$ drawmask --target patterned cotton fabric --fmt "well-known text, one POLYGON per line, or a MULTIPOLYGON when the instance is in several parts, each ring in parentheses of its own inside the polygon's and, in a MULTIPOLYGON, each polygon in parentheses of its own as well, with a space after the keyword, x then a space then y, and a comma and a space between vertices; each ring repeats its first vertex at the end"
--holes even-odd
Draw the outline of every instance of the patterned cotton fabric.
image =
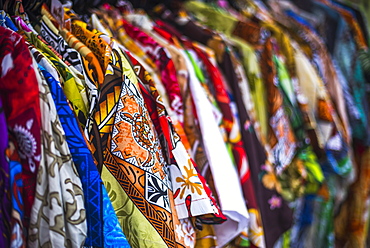
POLYGON ((111 58, 106 71, 106 82, 102 85, 98 108, 95 114, 96 129, 92 128, 92 143, 103 181, 106 186, 120 223, 131 246, 143 245, 147 242, 156 244, 160 246, 174 246, 176 242, 171 220, 173 219, 170 198, 171 194, 171 188, 168 178, 168 174, 161 148, 149 121, 144 103, 143 99, 135 81, 129 80, 136 75, 130 73, 122 53, 118 48, 112 46, 111 58), (133 213, 125 216, 121 209, 133 213), (146 230, 144 234, 136 235, 139 230, 146 230), (154 225, 157 221, 162 222, 163 226, 154 225), (122 68, 125 68, 124 74, 122 74, 122 68), (133 134, 127 133, 128 130, 133 134), (145 216, 149 219, 144 220, 145 216))
POLYGON ((153 39, 138 28, 126 22, 123 25, 128 35, 135 40, 145 48, 147 54, 156 64, 160 72, 161 79, 166 89, 168 96, 169 94, 170 105, 172 109, 176 114, 180 123, 184 122, 183 121, 182 99, 181 97, 179 85, 177 80, 175 68, 172 59, 168 56, 168 52, 153 39))
POLYGON ((17 150, 21 160, 22 168, 23 191, 22 196, 24 203, 24 213, 23 226, 27 229, 31 210, 35 196, 36 177, 41 158, 41 136, 40 132, 41 122, 41 118, 40 105, 38 97, 38 86, 35 72, 32 66, 32 59, 27 46, 21 36, 11 31, 1 27, 0 32, 2 34, 0 39, 2 72, 0 79, 0 96, 2 101, 7 103, 4 108, 7 124, 11 132, 13 139, 16 143, 17 150))
MULTIPOLYGON (((170 197, 172 193, 167 170, 159 141, 153 133, 153 128, 149 121, 149 117, 146 111, 143 100, 139 92, 127 77, 124 76, 118 104, 117 111, 113 126, 112 134, 108 136, 108 146, 106 152, 106 160, 105 165, 110 172, 119 180, 120 184, 133 202, 143 215, 149 217, 148 220, 152 225, 150 229, 155 230, 160 234, 163 240, 162 242, 170 247, 175 246, 176 242, 171 226, 172 215, 170 197), (163 223, 162 227, 154 225, 154 221, 159 221, 163 223), (133 172, 129 174, 122 173, 124 169, 133 172), (125 106, 130 106, 131 111, 126 112, 125 106), (126 133, 121 132, 124 130, 132 132, 130 136, 126 133), (123 102, 131 104, 124 105, 123 102), (136 109, 132 107, 137 105, 136 109), (129 149, 125 153, 125 149, 129 149)), ((134 238, 140 243, 146 240, 138 236, 133 237, 131 234, 129 238, 134 238)), ((132 226, 129 230, 125 224, 125 228, 130 234, 130 229, 136 226, 132 226)))
POLYGON ((53 2, 51 9, 44 2, 26 3, 26 12, 19 1, 12 6, 7 0, 3 7, 11 12, 0 11, 0 116, 0 197, 3 201, 0 211, 0 246, 25 247, 179 247, 190 248, 217 247, 365 247, 369 232, 369 188, 367 184, 370 136, 368 104, 370 70, 366 28, 364 14, 347 1, 316 0, 310 1, 238 1, 194 2, 161 4, 153 8, 153 2, 131 3, 151 10, 150 17, 142 10, 134 10, 129 2, 121 1, 114 6, 105 3, 94 9, 82 10, 79 2, 74 2, 79 13, 74 12, 73 7, 56 10, 53 2))
POLYGON ((1 183, 0 184, 0 188, 2 205, 0 211, 0 218, 1 222, 0 226, 0 230, 2 234, 0 238, 0 243, 1 247, 8 247, 10 243, 11 227, 11 207, 12 205, 10 201, 10 193, 12 183, 12 179, 14 179, 13 175, 10 170, 10 165, 5 156, 5 151, 8 145, 8 137, 6 121, 4 111, 3 105, 0 98, 0 132, 2 136, 0 147, 0 179, 1 183))
POLYGON ((102 182, 91 153, 86 144, 83 136, 73 115, 73 113, 65 97, 62 89, 57 82, 45 69, 41 71, 48 82, 54 100, 56 104, 57 110, 62 126, 66 133, 67 142, 71 152, 73 161, 75 163, 81 179, 84 192, 87 223, 88 229, 87 238, 84 244, 85 246, 104 247, 110 246, 114 244, 119 245, 122 247, 128 246, 127 242, 119 226, 117 218, 115 215, 110 201, 106 202, 107 194, 102 186, 102 182), (108 223, 107 218, 112 218, 108 223), (108 235, 101 236, 104 232, 108 235))
POLYGON ((170 149, 170 153, 167 154, 168 163, 171 164, 170 169, 171 178, 174 194, 175 206, 180 219, 184 219, 190 217, 198 217, 204 223, 221 223, 225 221, 226 217, 222 215, 221 210, 217 208, 215 201, 204 188, 203 181, 195 168, 194 162, 187 153, 178 135, 175 131, 169 117, 166 113, 166 109, 156 88, 150 76, 138 61, 131 57, 130 59, 139 78, 141 83, 139 85, 152 120, 162 145, 170 149), (149 87, 149 92, 144 86, 149 87))
MULTIPOLYGON (((79 177, 65 138, 65 134, 59 119, 56 108, 51 95, 50 90, 43 76, 39 73, 38 78, 40 94, 40 102, 42 117, 42 153, 40 167, 37 180, 35 202, 32 208, 29 233, 28 245, 31 247, 36 247, 48 244, 55 246, 60 246, 81 247, 84 243, 87 231, 86 222, 86 215, 84 205, 84 197, 80 178, 79 177)), ((37 68, 36 62, 34 65, 37 68)))
POLYGON ((12 235, 10 241, 11 247, 26 247, 26 233, 22 221, 24 217, 24 205, 22 196, 23 190, 23 181, 21 177, 22 173, 22 167, 19 156, 17 153, 14 143, 11 140, 9 143, 9 147, 6 154, 9 160, 10 170, 10 174, 12 190, 11 192, 12 204, 11 229, 12 235))

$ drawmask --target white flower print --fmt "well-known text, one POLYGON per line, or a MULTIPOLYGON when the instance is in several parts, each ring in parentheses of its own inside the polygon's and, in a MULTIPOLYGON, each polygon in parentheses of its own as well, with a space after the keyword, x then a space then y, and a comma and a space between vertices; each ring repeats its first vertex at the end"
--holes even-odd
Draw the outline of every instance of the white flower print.
POLYGON ((184 231, 183 233, 181 225, 176 225, 175 232, 177 235, 179 240, 180 239, 184 237, 184 231))
POLYGON ((184 233, 184 242, 186 246, 190 247, 194 247, 195 241, 195 232, 193 227, 189 220, 185 219, 183 219, 182 221, 181 219, 182 225, 182 226, 184 233))

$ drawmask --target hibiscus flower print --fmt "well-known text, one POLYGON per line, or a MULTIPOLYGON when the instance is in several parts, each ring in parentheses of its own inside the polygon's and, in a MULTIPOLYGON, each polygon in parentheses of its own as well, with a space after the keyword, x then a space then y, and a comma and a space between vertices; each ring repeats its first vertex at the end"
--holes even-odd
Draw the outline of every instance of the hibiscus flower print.
POLYGON ((190 221, 183 219, 185 220, 181 220, 182 224, 182 227, 184 235, 184 242, 186 246, 190 247, 194 247, 195 237, 195 232, 193 227, 190 221))
POLYGON ((175 232, 177 235, 178 239, 180 239, 184 237, 184 231, 183 233, 181 225, 176 225, 175 232))
POLYGON ((278 196, 274 195, 268 200, 269 206, 270 204, 270 209, 273 210, 277 208, 280 208, 282 204, 282 198, 278 196))
POLYGON ((176 235, 179 240, 182 240, 186 247, 194 247, 195 243, 195 232, 193 227, 190 221, 186 219, 181 219, 180 222, 180 224, 176 225, 175 230, 176 235))

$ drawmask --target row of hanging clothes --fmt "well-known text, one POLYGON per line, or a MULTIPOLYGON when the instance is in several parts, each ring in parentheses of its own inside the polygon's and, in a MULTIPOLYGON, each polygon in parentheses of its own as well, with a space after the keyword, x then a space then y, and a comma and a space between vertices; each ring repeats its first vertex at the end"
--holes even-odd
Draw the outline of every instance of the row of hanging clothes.
POLYGON ((366 1, 302 0, 298 1, 260 0, 216 1, 76 1, 70 2, 25 0, 21 1, 4 0, 0 14, 0 192, 0 247, 184 247, 188 248, 231 247, 366 247, 368 240, 370 177, 370 118, 369 109, 370 55, 368 49, 370 12, 366 1))

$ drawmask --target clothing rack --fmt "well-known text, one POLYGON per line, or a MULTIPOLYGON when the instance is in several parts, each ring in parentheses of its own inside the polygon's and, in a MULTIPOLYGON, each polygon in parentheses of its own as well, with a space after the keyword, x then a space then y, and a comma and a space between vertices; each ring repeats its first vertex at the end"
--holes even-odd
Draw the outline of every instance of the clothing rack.
POLYGON ((242 0, 231 1, 129 1, 133 9, 116 0, 73 1, 71 9, 66 4, 63 12, 55 11, 55 2, 40 0, 0 0, 0 46, 0 202, 0 247, 150 247, 208 248, 213 247, 365 247, 369 242, 369 200, 368 169, 370 165, 369 63, 367 15, 346 1, 323 0, 277 1, 242 0))

